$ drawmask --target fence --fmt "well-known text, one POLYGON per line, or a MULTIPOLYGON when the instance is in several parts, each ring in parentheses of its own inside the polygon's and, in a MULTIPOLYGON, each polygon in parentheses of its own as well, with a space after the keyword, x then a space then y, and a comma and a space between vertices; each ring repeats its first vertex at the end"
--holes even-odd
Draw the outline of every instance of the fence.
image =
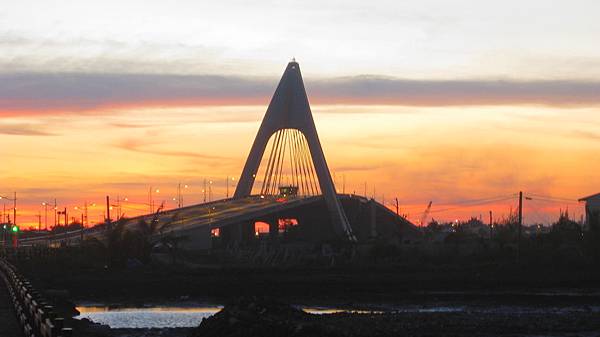
POLYGON ((72 328, 64 328, 64 319, 57 317, 49 303, 42 296, 16 269, 12 264, 5 260, 0 258, 0 276, 5 282, 16 313, 17 319, 21 327, 25 337, 72 337, 72 328))

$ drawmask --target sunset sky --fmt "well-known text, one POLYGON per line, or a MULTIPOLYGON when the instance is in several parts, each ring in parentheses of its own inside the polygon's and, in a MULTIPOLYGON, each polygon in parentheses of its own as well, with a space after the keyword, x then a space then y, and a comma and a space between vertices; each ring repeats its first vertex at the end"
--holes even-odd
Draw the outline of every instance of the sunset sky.
MULTIPOLYGON (((340 192, 345 180, 345 192, 365 193, 389 205, 396 196, 411 221, 417 221, 429 201, 433 200, 432 217, 443 220, 465 219, 492 211, 500 218, 518 205, 514 194, 521 190, 533 198, 525 202, 525 223, 550 222, 566 208, 579 219, 583 207, 574 200, 600 191, 600 2, 594 0, 554 1, 212 1, 0 1, 0 196, 18 195, 18 223, 37 224, 42 202, 57 199, 59 208, 68 207, 70 215, 80 217, 74 207, 96 202, 89 212, 90 222, 102 219, 104 195, 145 203, 149 188, 159 189, 154 198, 174 208, 177 183, 188 184, 183 196, 185 204, 201 202, 203 179, 213 180, 213 198, 225 198, 227 177, 238 178, 265 109, 287 62, 295 57, 300 64, 324 151, 340 192), (463 206, 483 199, 496 201, 486 205, 463 206)), ((147 208, 131 202, 124 210, 127 215, 138 215, 147 208)))

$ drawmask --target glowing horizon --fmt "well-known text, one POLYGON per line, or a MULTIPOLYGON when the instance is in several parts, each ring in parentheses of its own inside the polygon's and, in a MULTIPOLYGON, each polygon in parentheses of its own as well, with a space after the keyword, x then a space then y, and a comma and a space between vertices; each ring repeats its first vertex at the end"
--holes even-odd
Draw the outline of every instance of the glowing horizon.
MULTIPOLYGON (((433 107, 313 105, 313 111, 328 162, 339 192, 363 194, 367 182, 367 194, 391 207, 393 199, 399 197, 401 211, 416 223, 430 199, 434 202, 432 217, 442 220, 462 219, 483 214, 484 221, 489 210, 494 210, 495 217, 505 216, 516 207, 516 199, 476 207, 452 209, 463 201, 514 194, 521 190, 528 194, 560 197, 574 200, 595 191, 589 187, 600 164, 592 159, 600 144, 582 130, 577 134, 569 128, 580 127, 595 109, 567 109, 525 106, 519 107, 433 107), (528 123, 525 130, 512 127, 513 123, 528 123), (543 136, 545 140, 542 144, 535 140, 543 136), (342 120, 345 129, 338 128, 342 120), (451 211, 437 212, 448 207, 451 211)), ((226 197, 226 177, 237 178, 266 107, 262 106, 219 106, 154 108, 127 110, 92 116, 32 117, 50 134, 0 135, 2 141, 19 139, 13 148, 2 148, 2 157, 13 159, 0 170, 11 184, 4 185, 2 194, 18 191, 18 222, 36 226, 38 211, 44 217, 42 202, 58 199, 59 209, 65 208, 79 219, 80 212, 73 207, 94 202, 97 206, 89 210, 89 221, 99 222, 105 211, 104 195, 110 195, 114 204, 118 198, 138 202, 122 207, 127 216, 139 215, 149 207, 139 205, 147 202, 148 187, 160 188, 160 193, 155 198, 157 205, 164 200, 167 208, 175 208, 176 187, 180 182, 189 186, 184 192, 184 204, 203 202, 203 180, 212 181, 212 200, 226 197)), ((579 219, 583 208, 575 202, 552 203, 527 201, 525 211, 525 222, 548 222, 568 207, 572 215, 579 219)), ((51 210, 48 223, 53 224, 54 216, 51 210)), ((233 193, 233 183, 228 194, 233 193)))
MULTIPOLYGON (((507 214, 516 204, 514 199, 465 209, 454 208, 468 200, 524 193, 561 198, 562 202, 532 200, 525 202, 525 222, 550 222, 566 207, 578 219, 583 210, 577 199, 600 191, 600 131, 600 67, 599 22, 600 1, 580 0, 559 4, 541 0, 492 2, 415 0, 403 1, 379 0, 367 3, 361 1, 249 2, 226 0, 218 2, 179 1, 175 4, 158 1, 24 1, 6 3, 0 10, 0 157, 0 196, 18 192, 18 223, 37 226, 41 203, 55 201, 75 214, 86 201, 102 206, 106 195, 147 203, 147 189, 158 186, 161 197, 172 208, 178 182, 190 185, 183 198, 186 204, 203 201, 203 179, 214 180, 214 199, 226 196, 226 176, 238 178, 261 119, 286 63, 294 56, 299 61, 328 164, 341 192, 343 178, 346 192, 366 193, 389 205, 396 196, 404 213, 415 223, 430 200, 434 202, 431 216, 444 220, 464 219, 494 210, 495 218, 507 214)), ((90 222, 102 219, 103 207, 97 206, 89 215, 90 222)), ((139 205, 128 208, 127 215, 136 215, 145 208, 139 205)))

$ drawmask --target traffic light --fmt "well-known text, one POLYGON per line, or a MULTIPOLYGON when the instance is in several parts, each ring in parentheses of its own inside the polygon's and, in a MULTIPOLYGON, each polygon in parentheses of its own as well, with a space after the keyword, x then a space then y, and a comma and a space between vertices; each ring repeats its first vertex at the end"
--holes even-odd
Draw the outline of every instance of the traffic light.
POLYGON ((3 226, 4 231, 5 230, 7 229, 7 225, 5 223, 3 226))
POLYGON ((13 225, 12 228, 12 232, 16 233, 19 232, 19 227, 17 225, 13 225))

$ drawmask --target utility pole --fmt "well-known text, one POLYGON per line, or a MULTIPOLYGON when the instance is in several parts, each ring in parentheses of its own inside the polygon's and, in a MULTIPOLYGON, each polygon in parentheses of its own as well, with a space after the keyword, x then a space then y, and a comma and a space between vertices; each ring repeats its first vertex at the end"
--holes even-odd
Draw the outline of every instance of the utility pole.
POLYGON ((181 190, 181 183, 178 183, 177 193, 178 207, 179 208, 181 208, 182 201, 181 190))
MULTIPOLYGON (((81 213, 81 222, 80 239, 80 246, 83 247, 83 241, 84 223, 84 215, 85 214, 81 213)), ((87 205, 86 208, 87 210, 87 205)))
POLYGON ((397 197, 396 196, 395 201, 396 213, 398 217, 399 215, 399 202, 397 197))
POLYGON ((226 198, 229 198, 229 176, 227 176, 226 181, 226 198))
POLYGON ((206 182, 206 178, 204 178, 203 183, 203 203, 206 203, 206 198, 207 192, 206 187, 207 189, 206 182))
POLYGON ((48 222, 47 211, 48 204, 47 202, 43 202, 45 213, 45 230, 47 230, 47 220, 48 222))
POLYGON ((521 250, 521 240, 522 224, 522 220, 523 200, 523 193, 521 190, 519 193, 518 215, 518 228, 517 249, 517 263, 519 262, 521 250))
POLYGON ((493 238, 493 217, 492 210, 490 210, 489 213, 489 219, 490 235, 490 240, 494 239, 493 238))
POLYGON ((116 219, 118 219, 120 218, 121 210, 120 201, 120 197, 121 196, 117 195, 116 208, 116 219))
POLYGON ((110 219, 110 200, 108 194, 106 197, 106 223, 109 224, 110 224, 111 220, 110 219))
POLYGON ((16 191, 14 192, 13 207, 13 219, 14 225, 17 225, 16 217, 17 203, 17 198, 16 191))
POLYGON ((38 220, 38 231, 41 231, 41 211, 38 211, 38 216, 37 214, 38 220))
POLYGON ((64 216, 65 226, 69 225, 68 224, 68 214, 66 206, 64 209, 64 216))
POLYGON ((54 227, 58 226, 57 225, 57 202, 55 197, 54 202, 54 227))
POLYGON ((152 186, 150 186, 148 196, 148 203, 150 208, 150 212, 148 213, 153 213, 153 208, 152 191, 152 186))
POLYGON ((346 183, 345 174, 343 174, 342 177, 342 194, 345 194, 345 187, 346 183))

